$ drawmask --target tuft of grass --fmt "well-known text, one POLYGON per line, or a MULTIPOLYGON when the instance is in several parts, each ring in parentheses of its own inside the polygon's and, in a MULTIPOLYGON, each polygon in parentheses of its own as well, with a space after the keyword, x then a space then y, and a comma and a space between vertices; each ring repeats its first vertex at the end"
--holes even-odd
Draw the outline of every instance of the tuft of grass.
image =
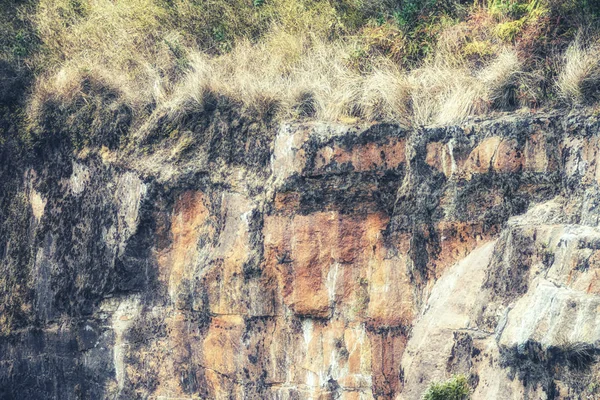
POLYGON ((562 335, 558 336, 558 346, 548 349, 548 352, 553 355, 556 360, 565 364, 571 369, 581 371, 587 369, 597 361, 597 350, 593 343, 582 341, 576 341, 572 340, 565 334, 562 335))
MULTIPOLYGON (((87 75, 92 74, 115 84, 132 105, 139 105, 151 99, 158 102, 170 84, 178 75, 178 59, 182 55, 172 51, 178 39, 176 34, 168 31, 169 14, 153 0, 112 1, 108 0, 41 0, 33 19, 38 29, 38 33, 44 44, 44 50, 37 61, 45 68, 41 80, 63 80, 65 76, 69 76, 71 81, 68 85, 71 90, 87 75)), ((67 96, 73 91, 66 91, 67 96)), ((51 85, 57 82, 46 82, 51 85)))
POLYGON ((495 51, 494 47, 492 43, 488 41, 478 40, 476 39, 467 43, 462 49, 462 56, 467 60, 475 59, 478 60, 486 60, 495 55, 495 51))
POLYGON ((286 34, 279 34, 270 39, 277 43, 278 51, 273 53, 271 41, 255 45, 248 42, 239 43, 232 52, 216 58, 212 58, 198 52, 192 55, 191 69, 180 86, 174 91, 173 98, 168 106, 173 115, 190 107, 204 107, 207 93, 218 93, 241 103, 262 115, 274 112, 285 118, 297 117, 301 110, 311 109, 310 115, 322 120, 334 120, 340 117, 351 115, 360 95, 360 75, 345 62, 350 58, 347 47, 338 42, 330 43, 314 40, 309 46, 308 39, 299 38, 286 34))
POLYGON ((413 119, 418 125, 437 124, 447 124, 459 122, 470 116, 483 113, 506 105, 498 100, 509 97, 507 93, 511 88, 511 83, 519 71, 520 65, 517 55, 511 51, 507 50, 475 74, 469 68, 450 66, 442 62, 435 62, 413 72, 410 77, 415 88, 412 92, 413 119))
POLYGON ((456 375, 445 382, 441 383, 432 383, 422 396, 423 400, 468 400, 471 390, 466 377, 463 375, 456 375))
POLYGON ((379 67, 375 69, 368 75, 363 78, 361 96, 359 100, 359 107, 361 116, 367 120, 376 121, 398 121, 407 125, 411 123, 411 115, 412 111, 410 101, 411 90, 413 89, 407 76, 394 64, 383 60, 379 63, 379 67))
POLYGON ((597 99, 600 92, 600 45, 584 46, 579 39, 571 44, 565 53, 562 68, 556 82, 559 95, 566 101, 572 103, 584 103, 591 102, 597 99))

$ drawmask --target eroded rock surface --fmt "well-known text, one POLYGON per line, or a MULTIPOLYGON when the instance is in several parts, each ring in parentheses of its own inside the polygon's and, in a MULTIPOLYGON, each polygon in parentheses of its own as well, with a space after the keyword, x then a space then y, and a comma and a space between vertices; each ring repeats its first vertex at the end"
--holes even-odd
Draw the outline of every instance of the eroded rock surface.
POLYGON ((52 136, 43 155, 16 170, 2 166, 1 210, 0 397, 26 399, 144 398, 163 399, 419 399, 428 385, 458 373, 468 376, 474 399, 596 398, 599 390, 596 357, 600 344, 600 325, 596 317, 600 308, 600 206, 600 122, 595 116, 582 113, 509 116, 457 126, 410 130, 387 124, 354 127, 313 123, 260 127, 238 120, 229 131, 199 115, 179 122, 176 130, 158 118, 127 152, 101 143, 76 152, 67 138, 52 136))

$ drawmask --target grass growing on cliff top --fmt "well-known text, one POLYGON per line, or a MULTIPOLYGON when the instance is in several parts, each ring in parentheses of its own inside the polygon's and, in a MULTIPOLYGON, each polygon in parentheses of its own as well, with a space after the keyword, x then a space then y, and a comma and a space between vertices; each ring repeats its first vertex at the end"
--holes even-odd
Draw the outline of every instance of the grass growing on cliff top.
POLYGON ((584 103, 596 97, 599 51, 593 38, 567 49, 584 27, 589 39, 597 33, 600 6, 590 0, 490 0, 486 1, 378 0, 211 0, 39 0, 28 17, 42 46, 28 59, 35 66, 37 79, 30 101, 30 115, 34 118, 49 100, 66 104, 83 95, 82 85, 92 79, 118 94, 120 101, 141 117, 155 109, 177 117, 196 109, 202 110, 208 93, 227 96, 250 111, 278 118, 311 118, 333 121, 348 120, 399 121, 415 125, 458 123, 466 117, 494 111, 555 104, 556 99, 568 103, 584 103))
POLYGON ((520 69, 520 62, 515 52, 506 48, 475 72, 463 65, 452 65, 446 57, 428 61, 422 67, 406 72, 386 57, 380 56, 373 59, 373 64, 368 70, 362 71, 353 65, 352 44, 344 41, 329 42, 278 36, 278 53, 269 52, 270 43, 256 45, 241 43, 231 52, 216 58, 198 52, 190 54, 190 69, 179 86, 174 88, 166 105, 174 114, 187 112, 191 108, 202 108, 206 93, 212 92, 224 94, 263 114, 273 110, 285 119, 305 116, 332 121, 351 118, 371 120, 397 120, 419 124, 436 123, 450 123, 468 116, 490 110, 495 103, 501 101, 515 80, 520 69))

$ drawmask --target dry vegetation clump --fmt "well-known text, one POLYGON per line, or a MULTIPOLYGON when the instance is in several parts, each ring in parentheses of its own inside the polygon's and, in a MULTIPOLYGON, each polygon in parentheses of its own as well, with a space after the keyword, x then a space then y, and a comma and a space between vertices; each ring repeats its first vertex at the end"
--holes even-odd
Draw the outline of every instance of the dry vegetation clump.
POLYGON ((363 78, 360 100, 360 111, 363 118, 371 121, 394 120, 409 124, 411 123, 411 116, 413 109, 410 100, 411 93, 414 88, 408 78, 397 65, 390 61, 382 59, 377 68, 363 78))
POLYGON ((32 19, 42 46, 32 58, 40 68, 30 102, 30 114, 34 120, 46 101, 69 102, 82 97, 82 84, 89 76, 101 82, 138 116, 147 116, 155 110, 167 111, 175 119, 194 109, 202 109, 214 93, 231 99, 257 115, 281 118, 312 118, 331 121, 358 119, 373 121, 396 121, 417 125, 456 123, 470 116, 494 111, 550 104, 558 96, 573 103, 593 99, 600 73, 598 46, 572 45, 566 52, 564 63, 555 62, 585 23, 594 33, 600 13, 600 7, 587 0, 482 0, 477 2, 417 0, 396 1, 386 0, 344 0, 336 2, 325 0, 218 0, 207 2, 196 0, 40 0, 32 19))
POLYGON ((520 70, 520 62, 514 51, 507 49, 486 64, 481 69, 473 70, 465 66, 457 66, 440 61, 434 62, 412 72, 410 76, 415 87, 412 94, 413 120, 420 125, 433 124, 446 124, 458 122, 469 116, 485 113, 495 108, 501 109, 507 105, 503 100, 510 97, 511 86, 520 70))
POLYGON ((515 53, 507 50, 475 72, 467 67, 432 61, 413 71, 403 71, 389 59, 381 58, 366 72, 359 71, 351 65, 351 45, 341 42, 294 41, 288 45, 289 52, 268 53, 268 45, 239 44, 233 52, 214 59, 198 52, 192 56, 191 69, 182 83, 174 92, 168 107, 171 113, 185 112, 191 107, 202 108, 208 92, 223 94, 260 113, 275 112, 283 118, 313 117, 322 120, 335 121, 350 118, 411 122, 421 125, 435 123, 440 124, 457 122, 469 116, 490 110, 495 103, 503 106, 520 65, 515 53))
POLYGON ((556 82, 559 94, 565 101, 572 103, 590 103, 598 99, 600 92, 600 44, 597 43, 586 46, 582 44, 580 40, 577 40, 571 44, 565 53, 562 68, 556 82))
MULTIPOLYGON (((150 104, 158 105, 164 102, 174 87, 190 69, 190 65, 195 53, 201 52, 203 56, 219 59, 221 55, 234 52, 233 58, 242 62, 254 62, 257 57, 280 60, 288 55, 295 56, 299 54, 298 49, 289 49, 281 46, 294 45, 289 37, 309 34, 314 37, 333 39, 348 31, 343 24, 357 24, 371 12, 382 5, 377 1, 359 7, 351 0, 332 3, 326 0, 221 1, 174 0, 169 2, 157 0, 40 0, 32 19, 44 48, 34 56, 34 63, 39 66, 38 82, 31 101, 32 109, 50 99, 72 100, 85 76, 94 76, 120 92, 124 101, 138 111, 150 104), (247 49, 251 41, 257 48, 243 60, 242 49, 247 49), (346 5, 346 19, 335 8, 346 5), (266 52, 259 56, 258 49, 262 49, 266 52), (276 31, 283 34, 270 34, 276 31)), ((235 81, 243 82, 249 74, 260 74, 261 63, 236 72, 241 74, 235 81)), ((249 86, 248 90, 260 97, 269 95, 270 85, 259 88, 249 86)), ((240 88, 240 85, 230 84, 223 87, 240 88)), ((253 96, 246 91, 244 97, 253 96)))
POLYGON ((44 51, 37 56, 37 61, 45 66, 40 78, 32 101, 42 103, 52 97, 61 97, 68 101, 77 92, 84 77, 91 76, 118 90, 126 102, 134 107, 142 105, 150 101, 160 101, 169 85, 183 73, 183 66, 180 60, 185 52, 182 40, 175 32, 169 32, 165 22, 169 15, 152 0, 113 1, 109 0, 41 0, 33 19, 45 46, 44 51))
POLYGON ((308 116, 329 120, 350 114, 352 106, 356 104, 360 91, 360 74, 346 63, 348 57, 347 48, 339 42, 327 43, 306 38, 299 38, 286 34, 280 34, 263 43, 254 45, 246 41, 238 44, 231 52, 218 57, 212 57, 200 52, 191 53, 190 71, 173 93, 172 99, 168 104, 170 111, 175 114, 190 107, 202 107, 208 92, 219 93, 231 98, 260 113, 276 112, 283 117, 308 116), (272 40, 277 43, 277 51, 273 51, 272 40))

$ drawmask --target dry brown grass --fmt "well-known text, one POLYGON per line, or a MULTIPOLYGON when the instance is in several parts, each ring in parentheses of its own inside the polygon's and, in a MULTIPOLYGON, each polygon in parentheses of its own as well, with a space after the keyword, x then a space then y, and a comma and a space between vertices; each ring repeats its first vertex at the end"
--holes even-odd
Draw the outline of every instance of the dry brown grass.
POLYGON ((174 93, 168 105, 171 113, 184 112, 191 106, 201 107, 207 91, 221 93, 261 112, 275 109, 283 119, 302 116, 302 110, 310 109, 309 115, 320 120, 334 121, 354 117, 370 120, 387 120, 426 125, 458 122, 469 116, 489 110, 494 103, 505 96, 504 92, 518 73, 520 64, 515 53, 507 50, 479 71, 474 71, 467 67, 433 61, 418 69, 409 72, 400 70, 397 65, 386 59, 378 59, 368 72, 360 72, 351 65, 351 44, 342 42, 331 43, 290 38, 282 53, 273 52, 269 44, 253 46, 247 43, 238 46, 232 53, 216 58, 197 53, 193 56, 192 69, 174 93))
MULTIPOLYGON (((527 91, 532 72, 523 73, 523 53, 517 53, 518 46, 500 41, 494 33, 498 21, 488 9, 476 8, 468 21, 444 28, 433 53, 417 68, 403 71, 401 57, 407 38, 388 22, 381 25, 365 25, 350 35, 346 26, 356 22, 342 19, 330 2, 323 0, 272 0, 259 9, 241 0, 226 2, 218 0, 204 9, 184 0, 173 0, 169 13, 154 0, 41 0, 34 21, 46 48, 39 60, 48 66, 39 77, 30 104, 32 117, 48 99, 67 102, 82 94, 82 81, 91 76, 119 95, 119 100, 135 111, 155 108, 176 118, 194 109, 202 109, 209 94, 218 94, 231 99, 259 115, 276 115, 279 119, 312 118, 327 121, 337 121, 358 118, 370 121, 394 121, 416 125, 457 123, 470 116, 517 106, 516 89, 527 91)), ((557 89, 566 100, 579 102, 600 82, 599 51, 597 46, 584 48, 576 43, 567 51, 563 70, 558 79, 557 89)), ((366 7, 381 8, 381 1, 373 0, 366 7)))
POLYGON ((315 39, 301 38, 281 33, 260 44, 253 45, 248 42, 239 43, 231 53, 217 57, 211 57, 199 52, 192 53, 191 70, 174 92, 168 106, 173 114, 191 107, 202 107, 206 92, 219 93, 242 103, 247 107, 262 113, 276 111, 282 117, 287 118, 301 115, 303 109, 310 109, 309 114, 319 119, 330 120, 351 113, 351 108, 357 101, 359 95, 360 75, 346 64, 348 56, 346 47, 339 43, 325 43, 315 39))
POLYGON ((36 61, 44 72, 39 75, 30 101, 33 114, 40 105, 51 99, 68 102, 81 93, 81 84, 86 77, 91 77, 111 88, 122 97, 122 101, 136 110, 151 102, 161 103, 172 84, 183 74, 178 69, 178 56, 171 50, 175 46, 183 46, 181 37, 175 32, 168 31, 162 23, 166 16, 163 9, 157 6, 153 0, 140 0, 118 1, 104 0, 84 1, 62 0, 41 0, 36 13, 32 18, 46 49, 38 55, 36 61))
MULTIPOLYGON (((91 76, 115 90, 129 106, 138 111, 150 103, 160 105, 172 97, 173 88, 182 82, 183 74, 192 63, 192 70, 202 76, 201 69, 210 65, 220 65, 211 72, 214 89, 226 95, 235 94, 260 108, 271 99, 281 101, 281 86, 270 84, 264 79, 255 80, 254 76, 279 74, 286 65, 291 65, 289 58, 301 55, 301 40, 294 39, 304 33, 317 37, 332 37, 343 32, 344 28, 335 7, 327 0, 272 0, 259 7, 252 6, 253 1, 239 0, 215 0, 208 4, 183 0, 175 0, 168 5, 164 2, 155 0, 41 0, 32 20, 46 49, 39 54, 35 62, 43 72, 39 77, 31 100, 32 110, 52 98, 67 102, 81 92, 81 83, 85 77, 91 76), (271 33, 258 45, 252 47, 246 37, 261 38, 266 31, 271 33), (212 59, 203 67, 199 56, 212 59), (244 65, 229 65, 230 60, 244 65), (252 85, 245 85, 247 80, 256 82, 252 85), (225 57, 220 56, 223 52, 227 53, 232 52, 225 57)), ((198 80, 187 73, 186 81, 198 80)))
MULTIPOLYGON (((145 102, 155 102, 161 110, 165 108, 175 118, 195 109, 202 109, 210 92, 228 97, 260 115, 275 114, 281 119, 308 117, 325 121, 336 121, 358 118, 371 121, 392 121, 420 125, 457 123, 470 116, 489 111, 496 100, 501 99, 519 71, 519 62, 515 54, 507 50, 478 71, 468 67, 432 61, 413 71, 403 71, 389 59, 381 58, 366 72, 361 72, 352 65, 352 45, 341 41, 329 42, 280 35, 271 39, 277 43, 277 48, 269 41, 255 45, 248 42, 239 43, 232 52, 216 57, 197 51, 189 54, 189 71, 173 88, 161 81, 161 76, 136 82, 98 66, 90 66, 85 71, 115 90, 133 108, 145 102)), ((81 70, 67 65, 56 74, 40 81, 32 105, 40 104, 50 97, 72 98, 80 92, 81 70)))
MULTIPOLYGON (((357 42, 350 40, 329 41, 320 39, 318 35, 292 35, 283 30, 270 33, 263 42, 253 45, 246 41, 239 43, 231 53, 215 58, 199 52, 193 55, 192 70, 174 92, 168 107, 172 114, 184 112, 190 105, 201 106, 207 92, 221 93, 261 113, 274 111, 282 118, 310 117, 322 120, 335 121, 357 118, 372 121, 397 121, 413 125, 446 124, 459 122, 470 116, 509 106, 512 91, 520 72, 521 62, 514 51, 505 46, 485 44, 485 49, 480 45, 469 54, 477 53, 475 63, 465 57, 463 50, 467 44, 472 44, 473 28, 468 28, 469 32, 459 35, 448 34, 439 43, 434 55, 419 68, 409 71, 402 70, 392 58, 370 54, 357 62, 356 57, 357 42)), ((483 28, 476 38, 482 42, 486 40, 483 28)))
POLYGON ((565 54, 562 69, 558 77, 556 82, 559 94, 565 100, 572 103, 583 103, 591 101, 593 97, 597 96, 600 89, 600 45, 583 46, 579 39, 570 45, 565 54))

